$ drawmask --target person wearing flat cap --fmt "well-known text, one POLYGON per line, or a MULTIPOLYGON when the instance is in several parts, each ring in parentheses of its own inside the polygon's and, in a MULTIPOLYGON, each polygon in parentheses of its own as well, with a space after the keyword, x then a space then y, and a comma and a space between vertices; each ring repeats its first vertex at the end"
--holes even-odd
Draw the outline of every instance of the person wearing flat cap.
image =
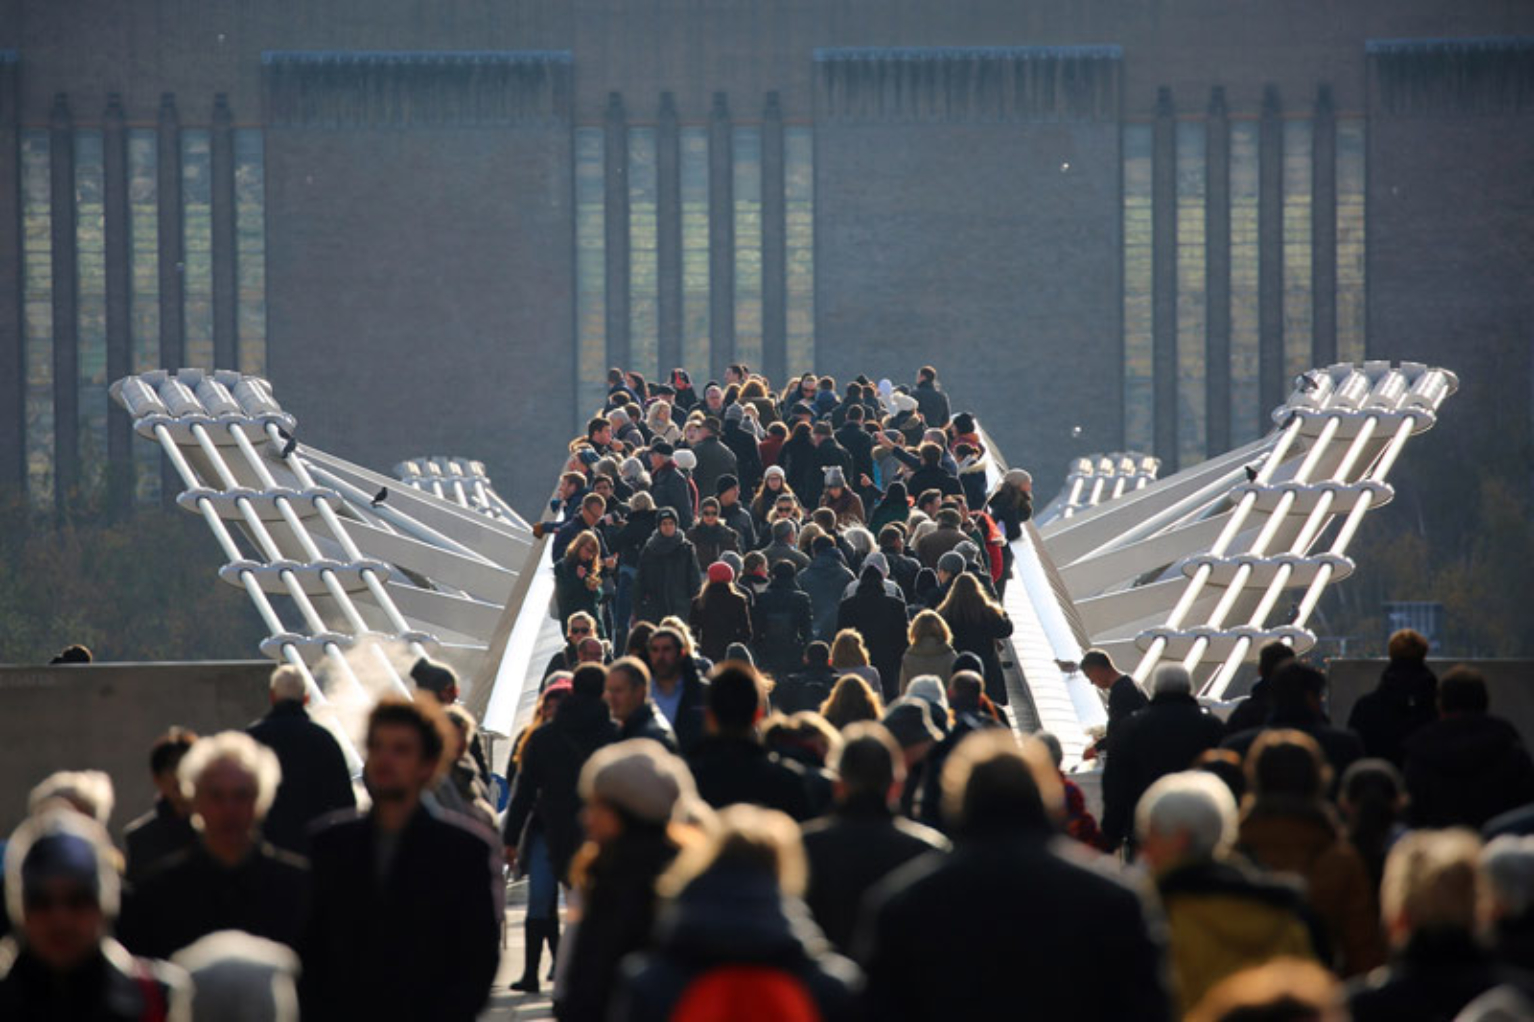
POLYGON ((609 1003, 619 977, 619 964, 626 955, 648 946, 657 910, 656 880, 671 864, 678 851, 674 820, 697 800, 693 779, 685 763, 653 740, 638 737, 600 749, 584 764, 578 788, 584 802, 588 839, 576 860, 575 879, 581 893, 582 917, 569 949, 566 974, 556 993, 556 1015, 563 1020, 599 1022, 609 1017, 609 1003))

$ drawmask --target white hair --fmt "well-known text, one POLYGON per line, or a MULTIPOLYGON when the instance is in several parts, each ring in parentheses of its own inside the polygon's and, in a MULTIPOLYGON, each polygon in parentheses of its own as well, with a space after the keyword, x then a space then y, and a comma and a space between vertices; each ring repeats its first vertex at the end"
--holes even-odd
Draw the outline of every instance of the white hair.
POLYGON ((252 778, 257 785, 256 814, 258 819, 264 818, 275 797, 282 778, 281 766, 275 752, 243 732, 226 731, 197 741, 183 758, 178 768, 178 776, 183 795, 190 800, 195 797, 196 787, 207 770, 219 763, 233 764, 252 778))
POLYGON ((1151 689, 1153 695, 1170 694, 1192 694, 1192 680, 1189 671, 1182 664, 1163 664, 1157 667, 1153 674, 1151 689))
POLYGON ((195 991, 192 1016, 194 1022, 297 1022, 299 1016, 296 981, 300 971, 299 957, 290 948, 270 940, 232 929, 206 935, 174 955, 171 961, 191 974, 195 991))
POLYGON ((1509 917, 1523 916, 1534 908, 1534 836, 1520 836, 1504 835, 1493 840, 1482 850, 1480 861, 1481 870, 1488 886, 1488 891, 1500 914, 1509 917))
POLYGON ((95 853, 97 903, 106 919, 116 918, 120 903, 120 879, 111 842, 102 825, 90 817, 58 805, 46 807, 23 822, 10 837, 6 850, 4 870, 5 886, 5 907, 15 928, 21 929, 25 917, 23 868, 33 846, 42 839, 60 836, 74 837, 88 844, 95 853))
POLYGON ((1187 857, 1196 861, 1217 858, 1228 851, 1236 839, 1238 827, 1236 803, 1227 785, 1213 774, 1200 771, 1186 771, 1165 776, 1153 783, 1140 800, 1135 811, 1136 832, 1142 839, 1153 830, 1165 836, 1184 834, 1188 839, 1187 857))
POLYGON ((270 695, 278 701, 303 701, 307 693, 307 687, 304 677, 297 667, 291 664, 284 664, 273 671, 270 680, 270 695))
POLYGON ((102 826, 106 826, 111 816, 115 801, 113 782, 106 773, 96 770, 60 771, 50 775, 32 789, 29 796, 28 807, 29 814, 37 814, 51 805, 61 801, 79 813, 89 817, 102 826))

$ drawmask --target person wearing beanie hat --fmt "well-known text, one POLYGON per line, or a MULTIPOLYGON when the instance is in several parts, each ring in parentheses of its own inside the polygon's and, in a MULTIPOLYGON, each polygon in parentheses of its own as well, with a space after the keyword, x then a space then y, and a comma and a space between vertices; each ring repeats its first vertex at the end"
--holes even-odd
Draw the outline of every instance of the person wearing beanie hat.
POLYGON ((757 547, 757 533, 756 524, 748 507, 741 501, 742 485, 740 480, 732 474, 724 474, 717 479, 715 496, 719 503, 720 523, 734 530, 739 540, 739 549, 743 552, 757 547))
POLYGON ((820 505, 835 512, 838 528, 864 524, 865 518, 864 504, 858 494, 848 487, 844 469, 839 465, 832 465, 825 469, 825 487, 820 505))
POLYGON ((723 551, 718 560, 729 567, 732 572, 732 581, 739 579, 743 572, 744 563, 741 554, 736 551, 723 551))
POLYGON ((907 769, 921 761, 936 743, 943 739, 943 734, 932 721, 931 705, 927 701, 907 696, 897 700, 886 709, 882 723, 902 749, 907 769))
POLYGON ((683 518, 680 510, 663 505, 656 515, 656 530, 648 539, 640 552, 634 586, 634 620, 657 622, 668 616, 686 617, 701 583, 701 576, 694 546, 682 532, 683 518))
POLYGON ((736 660, 755 666, 755 658, 749 646, 740 642, 730 643, 725 654, 725 661, 736 660))
POLYGON ((674 451, 673 460, 676 466, 685 472, 692 472, 698 466, 698 460, 694 451, 687 448, 682 448, 674 451))
POLYGON ((734 583, 735 573, 729 565, 716 560, 708 567, 708 582, 692 602, 688 623, 697 639, 700 652, 711 661, 718 662, 726 659, 726 651, 732 643, 750 641, 752 636, 751 602, 734 583))
POLYGON ((913 679, 904 694, 910 697, 924 699, 933 707, 935 722, 941 730, 947 731, 949 706, 946 689, 942 680, 933 675, 922 675, 913 679))
POLYGON ((966 671, 981 674, 984 666, 982 660, 977 654, 970 652, 961 652, 953 660, 949 676, 966 671))
POLYGON ((953 579, 966 570, 967 563, 963 555, 956 550, 952 550, 941 555, 937 562, 937 570, 940 583, 947 587, 953 579))
POLYGON ((0 1017, 17 1019, 80 1018, 129 1021, 149 1017, 190 1018, 191 989, 184 973, 175 967, 132 956, 107 933, 119 907, 119 881, 114 850, 104 828, 85 815, 57 805, 27 818, 11 836, 5 858, 5 907, 14 928, 14 945, 0 964, 0 1017))
POLYGON ((721 505, 716 497, 710 496, 701 501, 698 521, 687 533, 688 540, 693 544, 700 566, 706 566, 715 563, 725 551, 738 551, 742 549, 742 538, 736 531, 721 521, 721 505))

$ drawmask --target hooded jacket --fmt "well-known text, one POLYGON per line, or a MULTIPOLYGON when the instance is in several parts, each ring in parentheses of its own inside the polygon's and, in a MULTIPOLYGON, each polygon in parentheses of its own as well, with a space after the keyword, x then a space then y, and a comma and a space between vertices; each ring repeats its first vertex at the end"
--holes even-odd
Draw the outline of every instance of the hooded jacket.
POLYGON ((1246 808, 1240 827, 1239 847, 1257 864, 1270 871, 1294 874, 1304 879, 1312 912, 1322 923, 1336 970, 1344 977, 1358 975, 1383 963, 1384 951, 1374 887, 1361 856, 1344 837, 1336 820, 1323 805, 1294 798, 1260 798, 1246 808))
POLYGON ((687 532, 687 539, 693 544, 695 555, 701 568, 705 568, 720 559, 720 555, 726 551, 743 552, 741 536, 732 527, 723 523, 722 516, 712 525, 704 524, 702 519, 687 532))
POLYGON ((759 666, 770 673, 787 673, 797 670, 803 662, 804 647, 814 640, 814 620, 811 600, 794 579, 775 579, 756 597, 753 608, 754 652, 759 666))
POLYGON ((1316 959, 1315 944, 1302 895, 1295 885, 1228 862, 1202 862, 1173 869, 1157 882, 1168 925, 1175 990, 1180 1007, 1178 1017, 1197 1004, 1212 987, 1229 975, 1281 956, 1316 959))
POLYGON ((685 539, 680 530, 667 537, 657 530, 646 543, 640 554, 634 594, 634 620, 658 623, 666 616, 674 615, 685 620, 689 611, 692 599, 701 585, 701 575, 693 545, 685 539))
POLYGON ((610 718, 606 704, 598 697, 574 692, 563 700, 552 720, 528 736, 503 825, 503 842, 508 846, 518 845, 524 827, 535 810, 541 822, 556 876, 565 881, 571 861, 583 838, 579 818, 581 801, 576 790, 580 772, 592 752, 618 739, 619 727, 610 718))
POLYGON ((1469 713, 1440 719, 1418 731, 1404 742, 1406 756, 1405 783, 1410 798, 1409 815, 1413 827, 1443 827, 1463 825, 1478 829, 1494 816, 1534 800, 1534 765, 1516 730, 1506 720, 1483 713, 1469 713))
POLYGON ((799 573, 798 580, 801 587, 809 596, 813 608, 814 638, 829 642, 834 636, 838 609, 843 591, 854 578, 840 552, 834 549, 828 549, 814 556, 809 565, 799 573))
POLYGON ((728 966, 753 966, 781 973, 784 981, 800 986, 813 1002, 824 1022, 846 1022, 856 1018, 862 977, 856 965, 831 950, 803 904, 782 894, 773 878, 756 871, 725 865, 710 869, 692 881, 669 908, 663 910, 656 929, 654 951, 625 965, 625 974, 612 1018, 629 1022, 661 1022, 672 1018, 674 1009, 696 979, 728 966))

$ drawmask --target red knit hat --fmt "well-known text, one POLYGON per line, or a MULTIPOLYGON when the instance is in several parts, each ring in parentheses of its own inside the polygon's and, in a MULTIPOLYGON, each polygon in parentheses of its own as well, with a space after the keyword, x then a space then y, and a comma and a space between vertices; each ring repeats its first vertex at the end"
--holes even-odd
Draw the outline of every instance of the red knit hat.
POLYGON ((717 561, 709 566, 707 573, 708 581, 712 583, 724 583, 733 582, 735 575, 734 570, 727 562, 717 561))

